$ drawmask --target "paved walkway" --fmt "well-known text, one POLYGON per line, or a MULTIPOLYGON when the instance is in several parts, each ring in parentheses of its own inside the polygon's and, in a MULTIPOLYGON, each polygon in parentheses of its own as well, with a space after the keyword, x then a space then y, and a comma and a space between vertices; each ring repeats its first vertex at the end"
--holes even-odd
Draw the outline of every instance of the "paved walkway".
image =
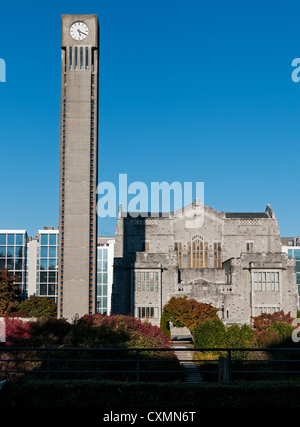
POLYGON ((180 349, 187 348, 188 348, 188 346, 174 343, 172 346, 175 350, 176 349, 175 353, 181 365, 186 369, 187 373, 186 381, 190 383, 197 383, 202 382, 202 378, 200 372, 198 368, 193 361, 193 353, 194 352, 185 350, 186 351, 180 351, 180 349))

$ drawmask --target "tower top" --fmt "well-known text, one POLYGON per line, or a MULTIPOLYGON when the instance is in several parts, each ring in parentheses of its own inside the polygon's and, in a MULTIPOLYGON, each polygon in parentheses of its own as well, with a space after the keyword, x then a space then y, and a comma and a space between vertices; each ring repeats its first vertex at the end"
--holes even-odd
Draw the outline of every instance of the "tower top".
POLYGON ((61 46, 63 47, 77 45, 86 45, 96 47, 98 47, 99 27, 98 16, 94 14, 70 14, 66 15, 61 15, 61 46))

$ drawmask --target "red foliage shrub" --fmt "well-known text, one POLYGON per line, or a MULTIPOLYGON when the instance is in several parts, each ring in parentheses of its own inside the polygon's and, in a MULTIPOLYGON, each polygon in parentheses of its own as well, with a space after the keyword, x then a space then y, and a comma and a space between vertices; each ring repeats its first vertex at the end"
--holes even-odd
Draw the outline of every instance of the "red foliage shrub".
POLYGON ((18 346, 27 345, 27 341, 30 336, 31 322, 25 322, 19 319, 6 317, 5 319, 6 331, 6 346, 18 346))
POLYGON ((273 326, 276 323, 283 323, 292 324, 292 322, 294 318, 291 317, 290 312, 286 314, 285 314, 283 310, 279 311, 272 314, 268 313, 262 313, 261 315, 251 318, 254 320, 253 325, 254 328, 258 331, 266 330, 273 326))

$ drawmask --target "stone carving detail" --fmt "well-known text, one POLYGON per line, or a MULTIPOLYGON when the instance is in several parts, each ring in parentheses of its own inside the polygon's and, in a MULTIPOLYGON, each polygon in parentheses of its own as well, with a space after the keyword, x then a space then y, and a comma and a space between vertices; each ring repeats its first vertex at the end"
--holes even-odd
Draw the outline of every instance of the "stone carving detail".
POLYGON ((242 219, 239 221, 239 225, 247 225, 245 226, 252 225, 254 226, 261 225, 261 221, 258 219, 242 219))

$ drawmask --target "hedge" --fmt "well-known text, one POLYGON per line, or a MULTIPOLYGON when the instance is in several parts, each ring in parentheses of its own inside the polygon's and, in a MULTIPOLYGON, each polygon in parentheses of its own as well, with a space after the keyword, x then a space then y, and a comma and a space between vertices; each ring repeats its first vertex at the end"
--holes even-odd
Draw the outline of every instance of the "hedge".
POLYGON ((175 408, 179 411, 183 408, 219 407, 300 407, 300 384, 292 381, 237 382, 229 384, 209 383, 194 384, 180 383, 133 383, 85 380, 77 381, 28 381, 17 380, 5 383, 0 400, 0 408, 26 407, 87 408, 100 408, 104 407, 108 410, 112 408, 175 408))

